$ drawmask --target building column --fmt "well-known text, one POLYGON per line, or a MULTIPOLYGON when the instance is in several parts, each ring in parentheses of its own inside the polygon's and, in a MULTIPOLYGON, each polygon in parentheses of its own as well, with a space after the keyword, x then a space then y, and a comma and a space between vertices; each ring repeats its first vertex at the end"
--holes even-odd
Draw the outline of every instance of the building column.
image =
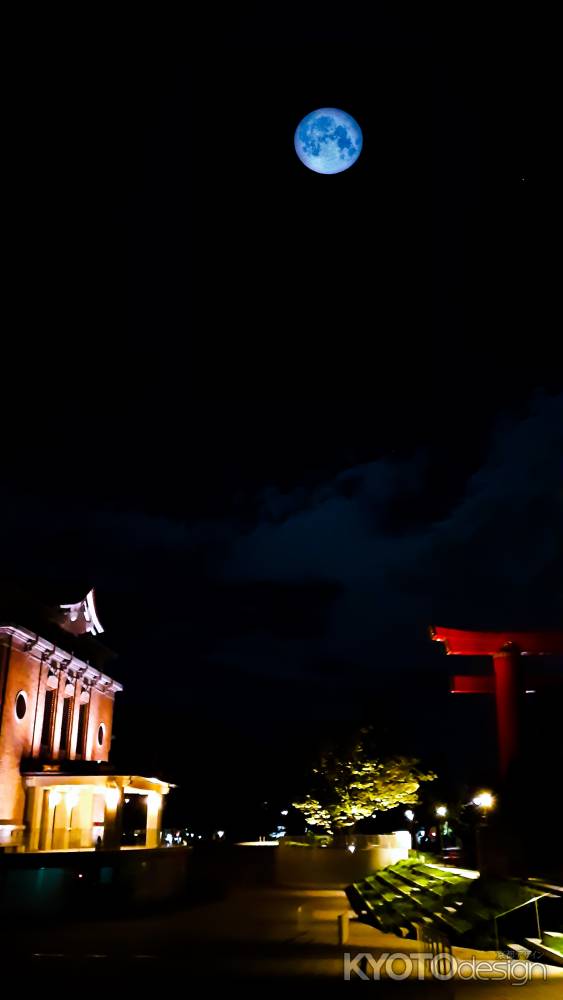
POLYGON ((147 848, 154 848, 160 846, 160 834, 162 807, 162 794, 151 790, 147 795, 147 812, 146 845, 147 848))
POLYGON ((57 850, 64 849, 67 831, 67 810, 64 795, 56 789, 46 790, 47 802, 45 836, 45 842, 44 849, 49 850, 57 850))
POLYGON ((106 849, 119 850, 121 846, 123 802, 123 790, 118 787, 108 787, 104 790, 105 798, 104 825, 103 847, 106 849))
POLYGON ((57 698, 54 713, 54 726, 53 731, 51 752, 53 759, 58 758, 60 745, 62 720, 64 701, 64 691, 66 683, 66 674, 60 667, 58 673, 57 698))
POLYGON ((68 752, 68 758, 73 761, 76 757, 76 749, 78 726, 80 707, 80 701, 82 690, 82 683, 80 677, 74 678, 74 690, 70 734, 68 752))
POLYGON ((76 847, 87 848, 92 847, 93 804, 93 791, 89 788, 82 788, 80 791, 80 798, 79 803, 73 815, 73 822, 74 832, 71 830, 71 844, 76 847))
POLYGON ((26 788, 26 816, 27 828, 25 836, 25 846, 28 851, 37 851, 39 848, 39 842, 40 838, 44 790, 35 786, 26 788))

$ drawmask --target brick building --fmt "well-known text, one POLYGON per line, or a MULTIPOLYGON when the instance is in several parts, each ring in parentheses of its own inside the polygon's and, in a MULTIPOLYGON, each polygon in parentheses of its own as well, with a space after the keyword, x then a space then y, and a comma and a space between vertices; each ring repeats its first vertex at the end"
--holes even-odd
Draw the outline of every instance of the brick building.
POLYGON ((109 762, 115 696, 123 687, 107 673, 107 664, 113 655, 97 638, 103 632, 96 609, 93 590, 82 602, 48 609, 0 594, 0 847, 31 851, 120 847, 123 812, 132 801, 145 829, 138 846, 155 847, 159 845, 163 796, 171 786, 155 777, 147 778, 131 773, 116 773, 109 762))

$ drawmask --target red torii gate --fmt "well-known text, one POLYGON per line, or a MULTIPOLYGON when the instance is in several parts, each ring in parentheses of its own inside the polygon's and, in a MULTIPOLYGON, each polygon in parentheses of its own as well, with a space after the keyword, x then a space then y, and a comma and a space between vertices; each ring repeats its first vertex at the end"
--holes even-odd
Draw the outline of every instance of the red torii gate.
POLYGON ((478 656, 492 656, 494 673, 486 675, 453 676, 451 693, 472 694, 491 694, 495 696, 496 704, 500 776, 505 777, 511 763, 518 754, 520 721, 520 704, 522 695, 553 683, 560 684, 562 680, 525 672, 521 659, 527 655, 552 655, 563 656, 563 632, 536 631, 532 632, 516 631, 469 631, 431 626, 430 631, 431 639, 444 643, 447 655, 478 656))

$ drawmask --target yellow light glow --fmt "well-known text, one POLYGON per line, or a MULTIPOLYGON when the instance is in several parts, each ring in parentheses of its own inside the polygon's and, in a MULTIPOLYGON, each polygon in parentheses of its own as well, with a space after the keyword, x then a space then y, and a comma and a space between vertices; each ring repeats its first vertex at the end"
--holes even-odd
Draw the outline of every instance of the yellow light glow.
POLYGON ((161 797, 160 793, 153 791, 148 792, 146 797, 147 803, 147 808, 150 810, 155 810, 160 808, 161 802, 161 797))
POLYGON ((116 809, 119 803, 120 797, 120 789, 115 787, 105 789, 105 799, 108 809, 112 810, 116 809))
POLYGON ((490 792, 484 791, 475 796, 473 800, 473 804, 483 809, 491 809, 494 805, 494 796, 490 792))
POLYGON ((70 811, 78 804, 79 800, 79 793, 73 790, 66 793, 65 798, 67 807, 70 811))
POLYGON ((51 806, 55 808, 61 801, 62 797, 61 793, 56 790, 51 790, 49 794, 49 802, 51 806))
POLYGON ((444 805, 440 805, 436 807, 436 814, 438 817, 442 817, 442 818, 446 816, 448 811, 446 806, 444 805))

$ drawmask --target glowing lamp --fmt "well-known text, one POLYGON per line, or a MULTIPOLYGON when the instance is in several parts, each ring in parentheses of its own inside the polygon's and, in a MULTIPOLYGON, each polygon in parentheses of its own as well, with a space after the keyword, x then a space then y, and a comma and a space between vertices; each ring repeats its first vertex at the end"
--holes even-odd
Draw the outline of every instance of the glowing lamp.
POLYGON ((473 804, 480 808, 485 809, 489 809, 493 807, 494 803, 494 799, 493 795, 489 792, 482 792, 473 798, 473 804))
POLYGON ((414 819, 414 814, 413 810, 409 809, 406 809, 404 813, 405 818, 411 823, 414 819))
POLYGON ((51 790, 49 794, 49 802, 51 806, 55 808, 62 800, 62 796, 60 792, 56 790, 51 790))
POLYGON ((446 806, 444 805, 440 805, 436 807, 436 815, 441 818, 442 818, 446 817, 448 811, 446 806))

